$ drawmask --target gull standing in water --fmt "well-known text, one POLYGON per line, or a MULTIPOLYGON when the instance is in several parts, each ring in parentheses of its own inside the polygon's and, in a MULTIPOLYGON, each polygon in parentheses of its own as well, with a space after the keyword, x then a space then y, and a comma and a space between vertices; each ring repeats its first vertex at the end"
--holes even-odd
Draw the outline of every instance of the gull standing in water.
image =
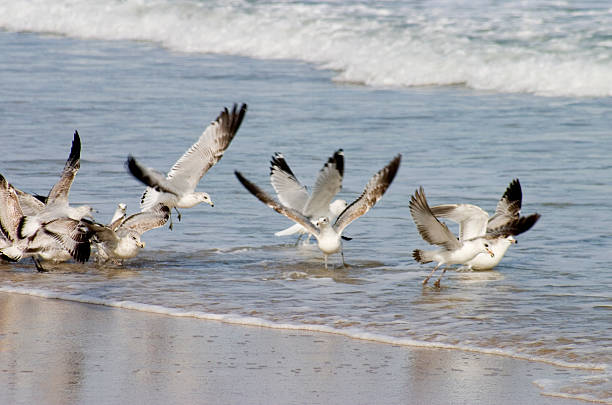
MULTIPOLYGON (((420 235, 425 241, 433 245, 437 245, 443 248, 433 251, 425 251, 418 249, 413 250, 413 258, 418 262, 423 264, 434 261, 438 263, 427 277, 424 279, 423 284, 427 283, 433 274, 440 266, 445 265, 462 264, 468 261, 480 253, 487 253, 492 256, 494 255, 490 248, 489 242, 484 236, 463 240, 457 239, 455 235, 449 230, 447 226, 439 221, 432 212, 428 204, 423 188, 421 186, 411 198, 409 206, 412 217, 420 235)), ((487 213, 481 214, 479 218, 482 223, 486 224, 488 217, 487 213)), ((442 273, 434 285, 440 287, 440 280, 448 267, 444 267, 442 273)))
POLYGON ((170 209, 162 204, 159 204, 152 209, 134 214, 126 218, 120 217, 113 221, 108 225, 104 225, 89 221, 84 221, 87 227, 95 233, 94 242, 96 249, 96 262, 103 263, 109 260, 121 262, 124 259, 134 258, 145 246, 145 242, 141 241, 141 235, 150 230, 163 226, 168 220, 170 216, 170 209))
POLYGON ((18 261, 26 257, 32 257, 39 272, 45 271, 39 260, 57 263, 73 258, 80 263, 88 260, 90 255, 90 241, 92 233, 82 226, 81 221, 65 217, 55 218, 41 224, 31 236, 25 238, 19 237, 19 227, 23 219, 23 215, 16 190, 0 174, 0 235, 0 254, 3 258, 13 261, 18 261))
POLYGON ((509 185, 497 205, 495 213, 490 219, 486 212, 477 206, 469 204, 448 204, 431 207, 432 213, 439 218, 447 218, 460 224, 460 241, 484 235, 489 241, 489 248, 495 256, 480 253, 468 261, 464 263, 468 269, 479 270, 488 270, 494 268, 501 260, 510 246, 518 241, 513 237, 528 230, 537 222, 540 217, 537 213, 524 217, 519 216, 522 204, 522 192, 520 183, 518 179, 514 179, 509 185), (500 236, 499 232, 500 228, 505 230, 500 236))
MULTIPOLYGON (((347 201, 339 199, 331 201, 341 189, 344 170, 344 155, 343 150, 339 149, 328 160, 320 171, 310 195, 306 187, 299 182, 281 153, 277 153, 272 157, 270 171, 270 181, 277 194, 278 199, 282 204, 299 212, 310 219, 313 223, 321 217, 328 217, 332 222, 347 206, 347 201)), ((291 235, 296 233, 300 234, 299 240, 303 234, 307 232, 301 224, 297 223, 284 230, 275 233, 276 236, 291 235)))
POLYGON ((307 216, 276 201, 257 186, 249 181, 239 172, 234 172, 244 187, 266 205, 302 226, 317 239, 319 249, 324 253, 325 266, 327 270, 327 261, 328 255, 338 252, 342 253, 343 263, 346 266, 342 252, 342 243, 341 238, 343 230, 353 221, 366 213, 381 198, 392 182, 399 168, 402 155, 397 155, 391 162, 372 177, 366 185, 362 194, 343 211, 332 225, 328 217, 319 218, 314 225, 307 216))
POLYGON ((70 189, 76 175, 80 167, 80 159, 81 143, 78 131, 75 131, 70 153, 63 170, 60 178, 52 188, 46 198, 42 198, 41 204, 35 203, 36 197, 26 195, 27 193, 20 192, 20 201, 23 201, 32 215, 27 215, 23 217, 19 225, 18 230, 19 237, 23 239, 33 236, 42 225, 49 222, 54 219, 65 217, 78 221, 84 217, 88 217, 92 218, 93 209, 89 206, 70 207, 68 200, 70 189))
MULTIPOLYGON (((196 143, 191 146, 172 167, 166 176, 156 170, 143 166, 130 155, 127 160, 127 165, 133 176, 148 186, 141 199, 141 210, 146 211, 154 208, 160 203, 177 211, 179 222, 182 218, 177 208, 190 208, 203 202, 215 206, 208 193, 195 191, 196 186, 209 169, 219 161, 235 136, 242 122, 248 106, 244 103, 240 108, 235 104, 230 112, 226 107, 219 115, 205 130, 196 143)), ((170 219, 170 229, 172 229, 172 223, 170 219)))

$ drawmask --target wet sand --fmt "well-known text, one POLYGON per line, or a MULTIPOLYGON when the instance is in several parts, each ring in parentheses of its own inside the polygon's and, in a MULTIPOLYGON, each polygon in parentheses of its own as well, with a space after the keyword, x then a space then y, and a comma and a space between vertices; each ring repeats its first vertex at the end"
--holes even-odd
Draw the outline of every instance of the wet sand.
POLYGON ((372 404, 585 404, 579 401, 543 396, 533 381, 567 371, 550 365, 496 356, 449 350, 402 347, 352 339, 332 334, 277 330, 170 316, 0 292, 0 387, 0 403, 7 404, 372 404))

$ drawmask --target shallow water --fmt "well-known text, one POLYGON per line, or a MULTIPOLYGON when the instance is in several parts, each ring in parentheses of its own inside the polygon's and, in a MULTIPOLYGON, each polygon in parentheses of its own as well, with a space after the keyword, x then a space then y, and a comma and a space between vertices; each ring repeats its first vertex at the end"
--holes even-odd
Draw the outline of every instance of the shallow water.
POLYGON ((392 343, 460 348, 543 361, 578 369, 552 380, 538 382, 544 392, 612 403, 611 361, 612 276, 608 264, 612 224, 612 187, 610 98, 552 97, 474 90, 465 86, 384 88, 336 82, 338 71, 325 70, 297 60, 261 60, 240 56, 199 54, 163 49, 152 43, 88 40, 29 33, 0 33, 1 142, 3 151, 0 173, 23 190, 45 194, 54 183, 68 155, 73 130, 78 128, 83 144, 81 169, 71 190, 71 202, 93 204, 102 223, 110 218, 118 202, 128 203, 128 212, 136 212, 143 187, 124 170, 127 153, 160 170, 166 169, 194 142, 210 120, 214 119, 222 107, 238 101, 250 104, 246 119, 226 155, 198 186, 210 194, 216 207, 202 206, 183 211, 183 221, 175 219, 174 230, 158 229, 143 235, 148 248, 121 268, 66 264, 46 274, 36 274, 30 262, 0 266, 0 290, 17 292, 159 312, 274 327, 321 330, 392 343), (345 150, 346 170, 341 198, 356 199, 371 176, 399 152, 404 156, 395 182, 375 208, 347 228, 344 250, 349 269, 342 268, 339 256, 330 258, 336 268, 324 271, 321 253, 315 246, 294 246, 296 239, 273 236, 291 223, 250 196, 233 176, 236 168, 269 192, 269 156, 282 151, 299 179, 310 186, 324 162, 338 147, 345 150), (543 216, 533 229, 521 236, 494 272, 446 272, 440 290, 420 285, 432 266, 415 264, 410 255, 414 248, 428 248, 415 231, 408 209, 409 196, 422 184, 431 204, 462 202, 477 204, 490 212, 512 178, 519 178, 523 187, 523 214, 538 212, 543 216))

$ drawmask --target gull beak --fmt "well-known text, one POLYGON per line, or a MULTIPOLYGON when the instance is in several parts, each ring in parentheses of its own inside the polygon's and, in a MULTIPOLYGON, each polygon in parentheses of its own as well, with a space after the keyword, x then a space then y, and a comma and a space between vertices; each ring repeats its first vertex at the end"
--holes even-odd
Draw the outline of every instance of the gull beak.
POLYGON ((142 241, 137 245, 141 248, 145 248, 145 244, 146 245, 144 241, 142 241))
POLYGON ((485 250, 489 253, 492 258, 495 256, 493 252, 489 249, 488 248, 485 250))
POLYGON ((214 207, 214 204, 211 200, 209 203, 211 207, 214 207))

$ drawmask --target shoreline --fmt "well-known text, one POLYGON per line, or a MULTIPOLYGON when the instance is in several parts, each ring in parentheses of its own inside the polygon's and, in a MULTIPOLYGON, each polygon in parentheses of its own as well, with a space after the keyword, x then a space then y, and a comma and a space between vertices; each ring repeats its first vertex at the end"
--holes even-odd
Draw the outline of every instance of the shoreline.
POLYGON ((4 292, 0 292, 1 351, 0 364, 3 389, 0 395, 1 403, 220 403, 347 404, 380 402, 422 404, 444 403, 463 404, 483 403, 510 404, 527 403, 550 404, 584 404, 584 401, 541 395, 541 389, 533 382, 568 371, 552 365, 495 355, 447 349, 411 347, 360 340, 332 333, 277 329, 174 316, 4 292))

